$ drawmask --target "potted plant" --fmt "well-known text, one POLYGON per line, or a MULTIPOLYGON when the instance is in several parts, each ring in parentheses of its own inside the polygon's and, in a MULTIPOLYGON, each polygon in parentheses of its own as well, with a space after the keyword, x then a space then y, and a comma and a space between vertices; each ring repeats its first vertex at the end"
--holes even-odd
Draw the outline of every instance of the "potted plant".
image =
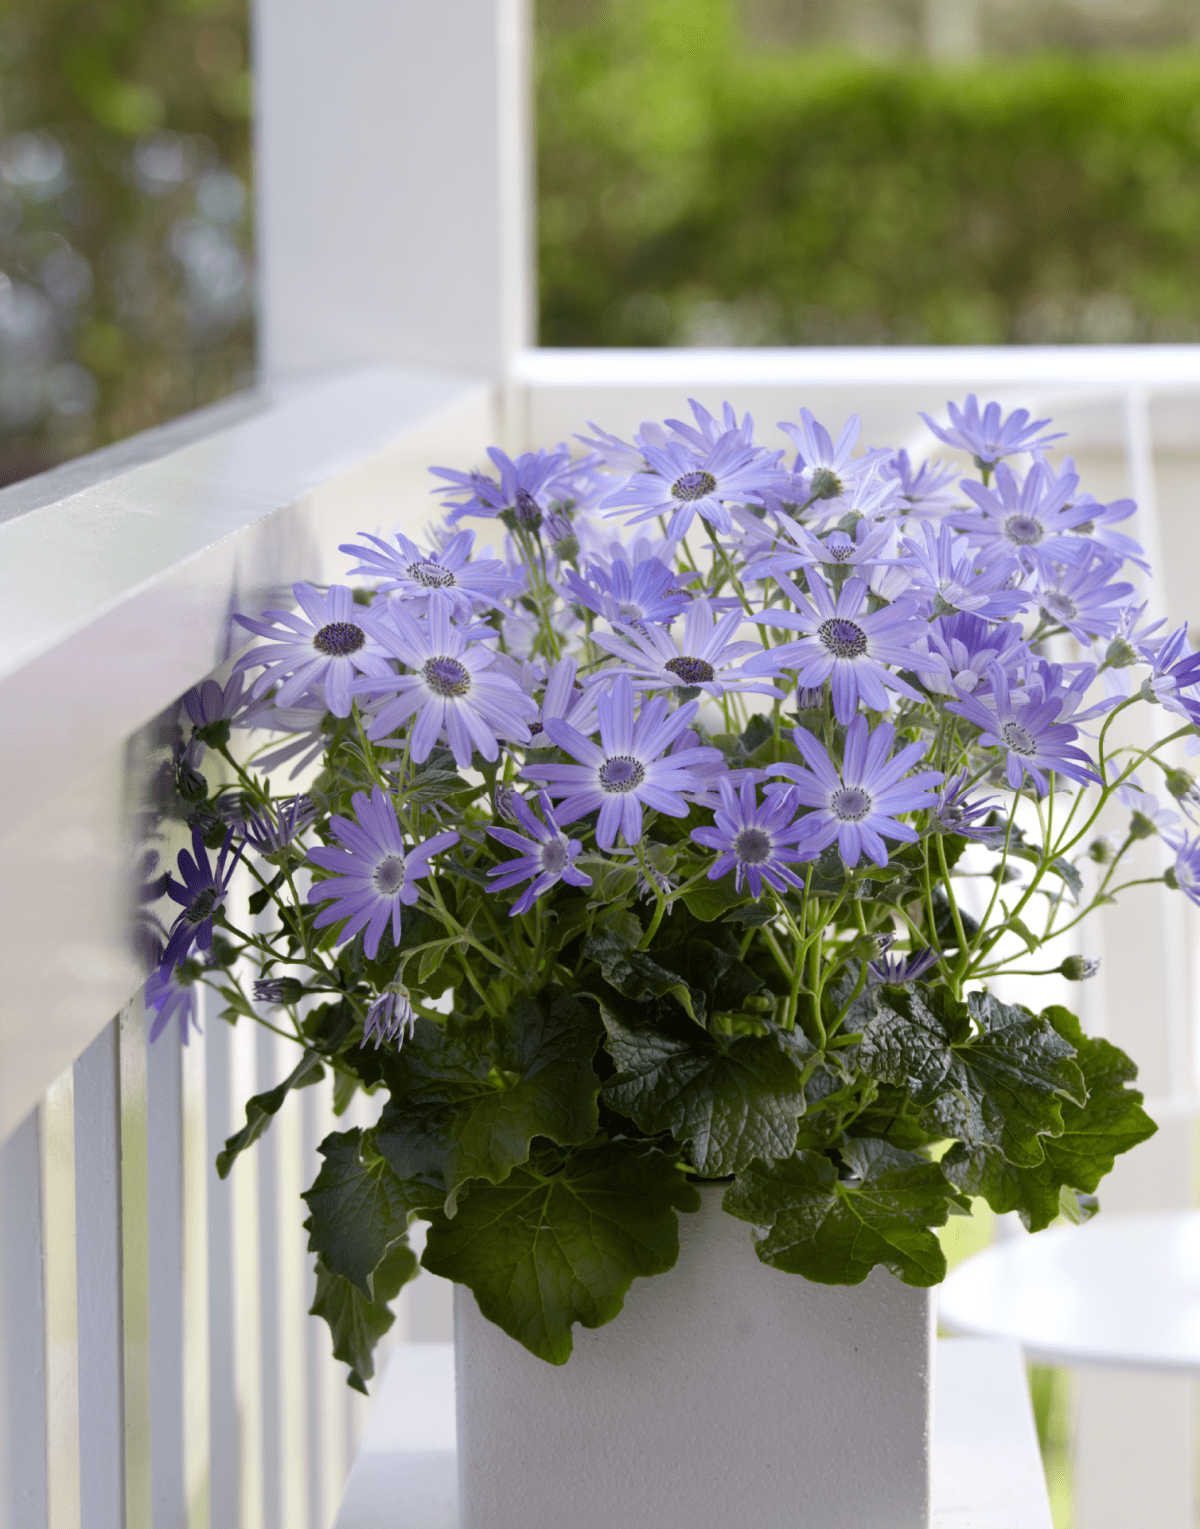
POLYGON ((973 461, 974 473, 857 446, 857 419, 834 441, 807 411, 782 428, 796 450, 765 449, 732 410, 643 427, 630 443, 602 432, 466 474, 437 468, 449 517, 422 541, 372 535, 346 547, 353 586, 295 586, 297 609, 238 618, 257 638, 223 687, 211 680, 187 697, 176 772, 194 836, 167 891, 180 908, 147 993, 160 1029, 174 1013, 186 1033, 197 980, 224 994, 227 1018, 269 1021, 304 1047, 293 1074, 254 1100, 218 1162, 224 1174, 293 1090, 331 1073, 338 1110, 361 1088, 383 1102, 375 1127, 333 1132, 307 1199, 320 1314, 361 1389, 395 1294, 418 1267, 406 1235, 414 1217, 429 1223, 422 1265, 457 1282, 464 1525, 700 1523, 754 1508, 759 1523, 916 1527, 928 1518, 929 1291, 946 1271, 936 1229, 980 1200, 1038 1230, 1061 1216, 1083 1220, 1114 1157, 1152 1134, 1129 1060, 1059 1005, 1029 1007, 995 991, 1013 971, 1083 980, 1096 968, 1073 944, 1081 919, 1125 889, 1131 846, 1157 831, 1178 853, 1167 883, 1200 900, 1200 844, 1155 787, 1190 817, 1196 788, 1168 757, 1172 739, 1197 737, 1200 665, 1180 631, 1148 625, 1122 567, 1142 558, 1119 526, 1135 507, 1091 498, 1041 422, 971 399, 934 433, 973 461), (1145 748, 1114 742, 1113 719, 1138 703, 1175 713, 1169 735, 1145 748), (239 860, 254 883, 247 921, 227 901, 239 860))

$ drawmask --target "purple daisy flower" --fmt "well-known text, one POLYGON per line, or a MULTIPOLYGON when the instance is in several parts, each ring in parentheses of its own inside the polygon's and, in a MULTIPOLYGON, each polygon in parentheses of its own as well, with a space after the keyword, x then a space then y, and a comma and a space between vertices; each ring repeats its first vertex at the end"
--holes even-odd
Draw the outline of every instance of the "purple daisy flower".
POLYGON ((981 744, 1003 750, 1007 756, 1006 777, 1012 790, 1019 790, 1027 773, 1041 796, 1049 790, 1046 771, 1054 771, 1082 784, 1099 781, 1085 752, 1073 745, 1079 730, 1059 720, 1070 701, 1069 694, 1047 693, 1046 676, 1041 675, 1028 686, 1028 699, 1015 704, 1011 696, 1008 676, 997 663, 987 666, 992 692, 990 705, 960 689, 960 700, 948 702, 946 707, 981 729, 981 744))
POLYGON ((503 862, 487 871, 495 879, 493 890, 505 890, 532 878, 532 883, 510 909, 510 918, 526 912, 544 892, 561 880, 578 887, 592 885, 592 878, 576 868, 573 862, 583 848, 581 842, 570 838, 562 831, 546 794, 543 790, 538 798, 544 821, 539 821, 523 798, 514 794, 510 801, 513 817, 531 838, 505 828, 491 827, 486 831, 506 846, 519 852, 519 858, 503 862))
POLYGON ((497 558, 470 562, 476 532, 467 529, 453 536, 442 549, 427 554, 401 533, 395 533, 395 546, 372 534, 358 533, 374 546, 368 548, 344 543, 338 550, 363 560, 349 572, 379 579, 379 590, 394 593, 417 615, 426 613, 432 601, 445 602, 456 619, 469 618, 476 602, 499 607, 502 597, 514 589, 515 583, 497 558))
POLYGON ((626 560, 623 549, 617 545, 608 571, 594 561, 588 565, 586 580, 570 569, 564 573, 565 595, 611 622, 669 622, 689 605, 690 596, 677 587, 674 572, 655 557, 645 558, 632 565, 626 560))
MULTIPOLYGON (((1128 519, 1135 513, 1137 506, 1134 500, 1126 498, 1102 505, 1091 493, 1083 492, 1076 497, 1075 505, 1087 509, 1089 518, 1072 527, 1072 534, 1090 539, 1119 562, 1132 561, 1148 575, 1151 571, 1140 545, 1130 537, 1112 529, 1113 525, 1128 519)), ((1077 476, 1075 461, 1071 456, 1064 457, 1057 469, 1043 459, 1041 452, 1035 452, 1035 459, 1042 462, 1051 478, 1063 476, 1077 476)))
POLYGON ((310 585, 298 582, 292 589, 303 613, 269 610, 261 622, 238 614, 234 619, 257 635, 267 638, 273 646, 255 647, 237 659, 234 670, 239 673, 250 667, 264 666, 251 691, 260 697, 273 685, 282 681, 274 698, 279 706, 291 706, 316 684, 322 687, 328 710, 340 718, 351 714, 354 678, 359 674, 381 676, 391 673, 387 657, 367 631, 362 615, 363 607, 356 607, 349 587, 332 585, 324 595, 310 585))
POLYGON ((645 455, 654 471, 633 475, 625 485, 602 502, 608 515, 623 515, 633 509, 632 524, 669 514, 668 536, 682 539, 697 514, 723 534, 733 530, 729 502, 740 503, 759 497, 760 491, 771 486, 777 475, 775 469, 781 453, 768 454, 747 445, 739 431, 726 432, 714 446, 700 452, 672 440, 659 447, 645 446, 645 455))
POLYGON ((1097 638, 1111 638, 1118 630, 1124 605, 1135 592, 1132 585, 1126 582, 1109 582, 1121 564, 1093 546, 1084 561, 1073 567, 1057 566, 1044 559, 1038 559, 1038 576, 1034 584, 1033 597, 1046 618, 1061 625, 1084 645, 1097 638))
POLYGON ((294 779, 323 753, 328 741, 331 714, 321 694, 311 692, 291 706, 278 707, 265 700, 260 710, 247 715, 236 723, 238 727, 284 733, 288 739, 279 746, 254 758, 255 767, 264 774, 289 761, 295 761, 288 777, 294 779))
POLYGON ((745 674, 776 673, 783 667, 796 672, 800 688, 817 688, 830 679, 835 716, 843 725, 850 722, 860 699, 873 710, 886 711, 890 704, 887 690, 894 690, 919 703, 924 697, 884 666, 890 664, 936 674, 945 670, 942 658, 913 649, 924 628, 913 601, 902 599, 876 612, 867 611, 868 587, 859 577, 849 578, 835 599, 827 584, 815 574, 808 579, 812 603, 802 595, 797 586, 781 575, 779 581, 797 608, 793 611, 765 610, 759 619, 765 623, 804 633, 803 637, 747 659, 743 667, 745 674))
POLYGON ((741 893, 747 881, 753 898, 761 898, 763 883, 779 893, 787 886, 797 888, 803 885, 788 865, 814 859, 816 852, 807 846, 802 852, 794 846, 807 834, 803 819, 794 821, 799 799, 790 790, 772 791, 761 804, 757 803, 754 782, 745 779, 737 793, 727 776, 719 780, 720 802, 712 826, 691 830, 690 839, 705 847, 721 852, 708 873, 708 879, 716 880, 734 872, 736 892, 741 893))
POLYGON ((571 465, 569 452, 563 447, 551 452, 544 450, 520 455, 515 461, 497 448, 491 447, 487 452, 500 474, 499 480, 476 472, 466 474, 437 466, 430 471, 447 480, 449 486, 434 491, 447 495, 447 502, 453 506, 448 518, 452 525, 467 514, 494 517, 510 511, 519 525, 535 531, 555 499, 563 496, 556 492, 557 481, 571 465), (455 493, 463 494, 462 499, 453 499, 455 493))
POLYGON ((1141 650, 1151 664, 1151 674, 1147 682, 1160 703, 1187 721, 1200 725, 1200 696, 1183 694, 1200 684, 1200 654, 1192 652, 1187 637, 1187 622, 1154 647, 1157 651, 1141 650))
POLYGON ((911 953, 889 952, 868 963, 868 983, 898 986, 913 982, 922 976, 934 966, 940 958, 940 953, 931 947, 911 953))
POLYGON ((620 622, 614 623, 623 636, 596 632, 591 641, 618 659, 639 689, 700 689, 717 699, 729 692, 746 692, 781 697, 785 693, 763 678, 764 668, 751 677, 739 665, 749 654, 771 657, 756 640, 735 640, 746 616, 740 608, 717 616, 704 596, 693 599, 682 622, 682 631, 655 625, 640 627, 620 622))
MULTIPOLYGON (((522 773, 528 778, 547 785, 550 796, 561 800, 557 821, 569 822, 599 809, 595 841, 605 850, 613 848, 619 831, 631 847, 641 840, 643 805, 673 817, 686 817, 690 808, 680 793, 701 793, 707 788, 703 776, 680 763, 680 756, 660 757, 689 726, 699 706, 691 701, 668 716, 668 698, 659 696, 644 704, 635 718, 632 685, 627 675, 618 676, 610 693, 598 699, 600 746, 561 721, 548 719, 545 729, 556 746, 581 763, 526 766, 522 773)), ((696 763, 724 763, 719 749, 699 748, 685 752, 697 756, 696 763)))
POLYGON ((396 1040, 401 1047, 405 1038, 410 1038, 415 1030, 416 1018, 407 990, 402 984, 392 983, 387 986, 368 1010, 364 1024, 363 1047, 372 1037, 377 1050, 381 1043, 396 1040))
POLYGON ((863 476, 873 477, 877 463, 886 453, 873 450, 856 459, 852 454, 861 432, 861 418, 855 414, 848 419, 835 443, 824 426, 819 423, 807 408, 802 408, 800 426, 781 420, 778 427, 791 438, 797 450, 789 493, 800 494, 799 503, 842 501, 863 476))
POLYGON ((1175 880, 1179 889, 1183 891, 1192 902, 1200 907, 1200 834, 1194 838, 1184 838, 1178 848, 1176 860, 1173 868, 1175 880))
POLYGON ((469 768, 476 748, 487 761, 499 757, 499 735, 527 745, 530 739, 528 724, 537 714, 536 703, 509 677, 499 670, 492 672, 496 653, 478 643, 468 644, 466 632, 453 626, 443 604, 431 608, 427 619, 419 623, 400 606, 389 606, 381 616, 368 618, 381 650, 401 660, 413 672, 364 678, 356 683, 356 693, 383 702, 368 731, 372 741, 381 740, 415 715, 410 734, 412 760, 424 762, 440 735, 445 737, 459 768, 469 768))
POLYGON ((206 745, 217 746, 227 743, 233 726, 243 725, 244 719, 260 710, 262 704, 244 692, 244 675, 240 671, 234 673, 223 687, 210 678, 185 693, 182 703, 194 728, 185 753, 188 764, 194 767, 199 765, 205 753, 206 745))
POLYGON ((210 950, 212 942, 214 915, 222 908, 230 881, 243 852, 243 845, 230 857, 233 829, 228 830, 214 867, 210 861, 201 830, 195 827, 192 833, 192 855, 185 849, 179 851, 177 864, 183 882, 169 878, 164 889, 167 896, 183 908, 172 925, 159 969, 167 973, 185 959, 194 946, 203 951, 210 950))
POLYGON ((550 719, 563 721, 580 733, 590 736, 596 729, 596 710, 600 692, 594 684, 584 688, 577 683, 577 663, 572 657, 565 657, 555 664, 546 679, 539 716, 529 723, 530 737, 529 747, 540 748, 552 747, 551 740, 545 734, 545 724, 550 719))
POLYGON ((977 396, 969 394, 961 411, 952 401, 947 404, 951 422, 950 428, 939 426, 924 412, 921 417, 936 437, 948 445, 970 452, 981 469, 994 466, 1002 457, 1041 449, 1066 433, 1039 434, 1051 421, 1047 419, 1030 422, 1029 410, 1021 408, 1002 420, 1001 404, 994 401, 987 404, 981 417, 977 396))
POLYGON ((330 829, 344 848, 318 847, 309 851, 307 861, 334 876, 315 883, 308 891, 308 901, 329 903, 315 916, 315 928, 348 920, 336 939, 340 944, 365 929, 364 949, 369 959, 376 957, 383 930, 390 922, 394 944, 400 942, 402 908, 417 903, 416 881, 431 874, 430 858, 460 842, 456 831, 437 834, 406 852, 393 798, 376 785, 369 798, 361 790, 351 797, 356 821, 337 815, 330 818, 330 829))
POLYGON ((794 782, 798 802, 816 809, 801 821, 806 829, 803 845, 817 853, 836 841, 844 862, 853 869, 864 852, 878 865, 885 866, 889 860, 884 838, 916 843, 919 834, 910 826, 896 821, 895 814, 924 810, 937 800, 931 788, 945 780, 941 771, 922 771, 909 776, 908 771, 926 752, 927 742, 908 743, 892 756, 896 729, 884 722, 870 732, 864 716, 856 715, 848 726, 840 771, 818 739, 804 727, 795 728, 792 736, 809 769, 784 762, 770 766, 767 773, 784 776, 794 782))
POLYGON ((1005 829, 988 827, 979 821, 989 815, 998 799, 993 797, 978 798, 973 801, 968 799, 970 772, 963 770, 953 777, 947 779, 937 799, 933 814, 941 831, 989 844, 997 838, 1003 843, 1005 829))
POLYGON ((998 663, 1011 674, 1029 650, 1021 626, 1016 623, 1006 623, 994 626, 969 611, 941 617, 931 622, 923 635, 923 642, 928 651, 941 657, 946 664, 946 673, 925 676, 927 689, 953 698, 960 691, 972 692, 982 683, 986 684, 989 663, 998 663))
POLYGON ((896 479, 905 517, 915 519, 927 516, 940 517, 956 506, 957 498, 953 486, 960 476, 958 469, 926 460, 914 473, 907 450, 901 449, 890 459, 882 463, 879 471, 883 479, 896 479))
POLYGON ((1087 516, 1087 508, 1069 503, 1079 480, 1071 475, 1055 479, 1043 463, 1035 463, 1022 484, 1004 462, 997 469, 994 490, 965 479, 961 485, 983 514, 968 512, 947 517, 947 524, 965 533, 971 543, 989 558, 1018 559, 1027 570, 1035 567, 1034 553, 1064 564, 1077 564, 1086 557, 1087 543, 1071 533, 1087 516))
POLYGON ((930 602, 931 613, 942 614, 968 612, 991 621, 1003 621, 1025 610, 1030 605, 1030 596, 1023 590, 1011 587, 1014 577, 1019 579, 1023 571, 1016 559, 998 558, 988 566, 978 567, 969 547, 968 539, 945 522, 936 527, 928 520, 919 523, 925 546, 914 538, 905 538, 902 544, 919 571, 914 574, 916 587, 930 602))
POLYGON ((277 854, 294 841, 299 834, 312 825, 318 815, 316 806, 309 796, 301 794, 288 799, 273 802, 269 808, 263 808, 249 815, 240 826, 241 835, 249 845, 265 856, 277 854))
POLYGON ((147 978, 144 987, 144 1000, 147 1010, 154 1010, 155 1016, 147 1036, 151 1043, 156 1042, 173 1017, 178 1019, 181 1044, 188 1044, 192 1027, 200 1033, 198 991, 193 981, 181 979, 179 968, 164 969, 160 967, 147 978))

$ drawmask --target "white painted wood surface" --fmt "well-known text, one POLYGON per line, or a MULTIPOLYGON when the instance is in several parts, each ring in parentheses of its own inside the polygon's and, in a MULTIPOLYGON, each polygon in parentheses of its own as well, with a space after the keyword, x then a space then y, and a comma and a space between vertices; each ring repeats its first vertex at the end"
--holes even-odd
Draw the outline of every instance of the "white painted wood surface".
MULTIPOLYGON (((943 1339, 936 1345, 936 1406, 934 1415, 931 1529, 1050 1529, 1051 1519, 1021 1355, 1014 1346, 987 1340, 943 1339)), ((392 1357, 350 1478, 334 1529, 458 1529, 454 1346, 446 1343, 402 1345, 392 1357)), ((695 1518, 694 1527, 751 1521, 740 1515, 695 1518)), ((635 1516, 622 1520, 622 1529, 643 1529, 651 1520, 635 1516)), ((871 1437, 865 1430, 858 1441, 865 1462, 870 1458, 871 1437)), ((780 1523, 801 1523, 796 1511, 780 1523)), ((543 1529, 533 1519, 528 1529, 543 1529)))

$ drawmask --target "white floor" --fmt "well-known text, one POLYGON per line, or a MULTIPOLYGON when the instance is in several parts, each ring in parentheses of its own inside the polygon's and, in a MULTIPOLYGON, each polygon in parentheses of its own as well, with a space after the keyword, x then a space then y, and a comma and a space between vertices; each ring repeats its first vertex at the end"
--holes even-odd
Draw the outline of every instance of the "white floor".
MULTIPOLYGON (((983 1339, 956 1338, 938 1341, 934 1444, 932 1529, 1051 1529, 1051 1519, 1020 1349, 1013 1344, 983 1339)), ((406 1343, 397 1349, 390 1360, 334 1529, 458 1529, 455 1439, 454 1345, 446 1343, 406 1343)))

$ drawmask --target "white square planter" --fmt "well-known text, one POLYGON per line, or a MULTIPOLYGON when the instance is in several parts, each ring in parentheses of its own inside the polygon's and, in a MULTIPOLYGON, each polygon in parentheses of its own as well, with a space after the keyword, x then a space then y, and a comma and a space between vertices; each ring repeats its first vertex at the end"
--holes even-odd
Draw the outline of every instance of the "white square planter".
POLYGON ((681 1250, 676 1267, 665 1275, 635 1281, 619 1317, 596 1331, 575 1327, 575 1353, 559 1368, 535 1358, 480 1314, 472 1294, 456 1287, 457 1401, 461 1529, 785 1529, 929 1529, 934 1318, 931 1292, 910 1288, 879 1268, 860 1287, 823 1287, 763 1265, 753 1251, 749 1225, 722 1213, 714 1186, 699 1213, 680 1216, 681 1250))

